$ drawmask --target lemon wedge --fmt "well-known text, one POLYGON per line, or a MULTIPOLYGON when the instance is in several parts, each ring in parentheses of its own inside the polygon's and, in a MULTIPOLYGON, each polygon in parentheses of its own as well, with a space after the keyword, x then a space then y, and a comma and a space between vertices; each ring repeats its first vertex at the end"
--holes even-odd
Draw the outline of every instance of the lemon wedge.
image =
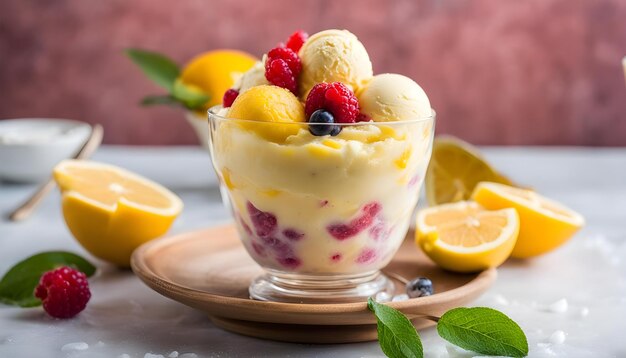
POLYGON ((426 175, 425 182, 427 200, 430 205, 436 205, 464 200, 468 200, 476 184, 482 181, 498 182, 511 185, 511 181, 491 167, 481 155, 476 148, 470 144, 451 136, 444 136, 434 139, 431 161, 426 175))
POLYGON ((520 231, 517 243, 512 253, 513 258, 526 258, 536 256, 551 251, 564 243, 576 233, 585 223, 584 217, 561 204, 546 198, 531 190, 517 188, 497 183, 481 182, 476 187, 472 195, 472 199, 484 207, 492 210, 506 208, 515 208, 520 218, 520 231))
POLYGON ((62 210, 65 221, 71 233, 87 251, 97 257, 123 267, 129 266, 132 251, 140 245, 165 233, 183 208, 182 201, 174 194, 162 186, 129 171, 111 165, 88 161, 74 160, 61 161, 54 169, 53 176, 62 192, 62 210))
POLYGON ((444 269, 457 272, 475 272, 498 266, 504 262, 510 255, 517 239, 519 228, 519 219, 515 209, 505 209, 494 211, 490 211, 473 202, 462 201, 454 203, 444 204, 418 211, 416 222, 416 241, 427 256, 444 269))

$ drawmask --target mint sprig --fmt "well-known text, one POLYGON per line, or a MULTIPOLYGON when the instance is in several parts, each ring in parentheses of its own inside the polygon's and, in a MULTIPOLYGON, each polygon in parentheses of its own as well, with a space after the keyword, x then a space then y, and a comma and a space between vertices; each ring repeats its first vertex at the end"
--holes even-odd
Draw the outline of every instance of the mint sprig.
POLYGON ((89 277, 95 273, 96 269, 92 264, 83 258, 73 253, 60 251, 38 253, 20 262, 11 268, 0 281, 0 302, 11 305, 15 305, 23 307, 33 307, 41 305, 41 301, 34 296, 34 290, 38 283, 43 273, 63 266, 68 266, 78 270, 84 273, 89 277))
POLYGON ((127 49, 125 53, 142 71, 151 80, 168 91, 167 95, 153 95, 143 98, 140 103, 145 106, 158 105, 168 105, 181 106, 190 110, 202 108, 209 101, 210 97, 195 86, 185 83, 180 80, 180 69, 174 61, 163 55, 158 53, 139 49, 127 49))
POLYGON ((483 354, 516 357, 525 357, 528 353, 528 344, 525 334, 517 324, 503 313, 493 309, 484 307, 466 308, 461 307, 453 309, 445 313, 438 321, 437 330, 440 336, 450 342, 462 348, 483 354))
MULTIPOLYGON (((463 348, 480 354, 515 357, 525 357, 528 353, 528 344, 525 334, 517 324, 504 314, 494 309, 483 307, 473 308, 456 308, 447 312, 441 317, 426 316, 426 318, 436 321, 439 335, 451 343, 463 348)), ((423 357, 423 348, 419 336, 410 321, 401 312, 386 305, 380 304, 369 298, 367 307, 376 315, 379 344, 384 354, 390 358, 423 357)))
POLYGON ((180 70, 177 64, 173 61, 165 56, 155 52, 137 49, 127 49, 125 52, 130 59, 136 64, 138 65, 145 75, 157 84, 171 92, 173 89, 174 84, 180 73, 180 70))
POLYGON ((143 98, 140 103, 142 106, 165 105, 176 106, 180 106, 181 104, 177 99, 170 95, 150 95, 143 98))
POLYGON ((390 307, 376 302, 372 298, 368 298, 368 307, 375 315, 377 319, 377 327, 379 343, 384 354, 393 358, 398 357, 419 358, 423 357, 423 350, 420 338, 416 330, 409 320, 401 312, 390 307))
POLYGON ((171 94, 173 98, 181 102, 186 108, 193 109, 201 107, 209 100, 209 96, 206 95, 202 90, 195 86, 186 85, 179 79, 175 81, 171 94))

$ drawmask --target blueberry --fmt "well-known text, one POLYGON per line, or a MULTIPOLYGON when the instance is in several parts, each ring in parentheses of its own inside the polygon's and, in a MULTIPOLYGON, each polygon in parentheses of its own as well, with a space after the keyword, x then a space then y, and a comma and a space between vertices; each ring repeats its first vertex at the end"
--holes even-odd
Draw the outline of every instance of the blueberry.
POLYGON ((327 125, 334 123, 334 119, 333 114, 323 109, 319 109, 312 113, 309 119, 309 130, 313 135, 318 136, 322 136, 329 135, 336 136, 341 130, 340 126, 331 125, 327 125))
POLYGON ((406 284, 406 290, 409 297, 414 298, 418 297, 429 296, 434 293, 432 281, 429 279, 424 277, 420 277, 412 280, 406 284))

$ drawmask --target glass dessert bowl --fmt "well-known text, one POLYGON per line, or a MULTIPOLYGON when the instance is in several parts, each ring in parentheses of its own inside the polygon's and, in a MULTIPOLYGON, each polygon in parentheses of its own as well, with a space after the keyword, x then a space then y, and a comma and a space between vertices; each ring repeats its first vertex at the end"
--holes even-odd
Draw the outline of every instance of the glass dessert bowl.
POLYGON ((226 118, 227 110, 220 106, 209 109, 210 145, 213 164, 220 179, 222 193, 226 194, 242 242, 249 255, 267 272, 250 284, 249 294, 253 299, 286 302, 349 302, 362 301, 380 292, 394 293, 393 283, 380 270, 388 264, 406 236, 430 157, 435 121, 435 111, 428 117, 398 121, 341 123, 273 122, 226 118), (315 131, 333 135, 312 135, 315 131))

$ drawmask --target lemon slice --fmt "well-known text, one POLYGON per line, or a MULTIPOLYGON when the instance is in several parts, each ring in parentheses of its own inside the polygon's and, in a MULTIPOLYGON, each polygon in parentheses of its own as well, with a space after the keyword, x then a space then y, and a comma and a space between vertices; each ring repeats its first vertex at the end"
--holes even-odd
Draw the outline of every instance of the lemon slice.
POLYGON ((517 188, 497 183, 483 182, 478 184, 472 195, 472 199, 484 207, 488 209, 515 208, 520 217, 520 231, 517 243, 511 256, 518 258, 528 258, 548 252, 560 246, 570 238, 584 225, 585 221, 581 215, 566 207, 554 201, 548 199, 531 190, 517 188))
POLYGON ((426 176, 425 182, 427 199, 430 205, 436 205, 464 200, 468 200, 476 184, 482 181, 488 181, 512 184, 509 179, 496 171, 488 164, 475 147, 454 137, 445 136, 436 138, 433 144, 432 156, 426 176))
POLYGON ((141 244, 165 233, 183 208, 182 201, 174 194, 160 185, 138 175, 114 166, 90 161, 66 160, 56 166, 53 173, 54 178, 62 192, 62 210, 66 224, 73 235, 85 249, 95 256, 120 266, 129 266, 132 251, 141 244))
POLYGON ((416 236, 416 241, 428 257, 444 269, 457 272, 474 272, 498 266, 504 262, 510 255, 516 242, 519 229, 519 220, 515 209, 506 209, 494 211, 486 210, 474 202, 462 201, 455 203, 445 204, 421 210, 417 215, 416 236))

